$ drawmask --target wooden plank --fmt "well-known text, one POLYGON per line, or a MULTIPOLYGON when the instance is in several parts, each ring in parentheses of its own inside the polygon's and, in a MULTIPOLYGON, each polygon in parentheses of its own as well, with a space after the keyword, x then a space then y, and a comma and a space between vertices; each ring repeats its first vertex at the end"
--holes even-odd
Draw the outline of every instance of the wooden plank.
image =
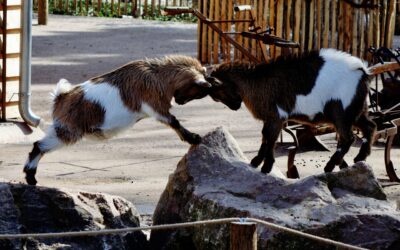
POLYGON ((338 47, 336 41, 337 41, 336 39, 337 33, 336 29, 337 17, 337 1, 335 0, 336 1, 331 1, 332 6, 331 7, 331 32, 330 47, 336 48, 338 47))
POLYGON ((343 50, 347 52, 350 52, 351 40, 350 42, 351 35, 351 31, 352 31, 351 27, 352 21, 351 23, 352 15, 352 9, 350 5, 348 4, 344 4, 344 43, 343 50))
MULTIPOLYGON (((228 0, 227 5, 228 3, 227 9, 228 7, 228 17, 227 17, 230 21, 233 17, 233 0, 228 0)), ((231 60, 231 46, 228 42, 226 45, 227 62, 231 60)), ((231 31, 232 26, 231 23, 227 23, 227 30, 230 31, 231 31)))
MULTIPOLYGON (((200 19, 198 19, 197 24, 197 57, 200 62, 202 62, 202 57, 201 59, 202 51, 202 39, 203 27, 202 23, 200 19)), ((198 6, 197 6, 200 11, 202 11, 202 7, 203 1, 201 0, 198 1, 198 6)))
POLYGON ((355 56, 359 55, 358 54, 358 24, 359 10, 355 8, 351 8, 352 18, 352 27, 351 38, 352 42, 351 49, 351 54, 355 56))
MULTIPOLYGON (((210 27, 208 30, 208 44, 207 57, 210 63, 211 63, 212 59, 213 41, 213 31, 210 27)), ((214 17, 214 11, 215 1, 218 1, 216 0, 209 0, 209 13, 208 18, 212 20, 214 17)), ((176 3, 175 4, 176 6, 176 3)))
POLYGON ((153 17, 155 13, 155 0, 151 0, 151 16, 153 17))
POLYGON ((344 46, 344 18, 345 6, 343 2, 341 1, 339 1, 339 9, 338 26, 338 41, 339 47, 338 45, 339 50, 343 50, 344 46))
POLYGON ((359 53, 358 53, 360 58, 364 58, 365 54, 365 37, 366 19, 366 14, 364 9, 360 9, 359 12, 359 36, 360 40, 359 45, 359 53))
MULTIPOLYGON (((14 28, 12 29, 8 29, 5 31, 7 35, 12 34, 19 34, 21 33, 21 29, 19 28, 14 28)), ((0 33, 3 33, 3 29, 1 27, 0 29, 0 33)))
POLYGON ((74 0, 73 3, 73 10, 75 14, 77 11, 77 0, 74 0))
POLYGON ((47 25, 48 21, 48 0, 39 0, 38 3, 38 24, 41 25, 47 25))
MULTIPOLYGON (((269 22, 269 26, 275 29, 276 29, 275 20, 275 0, 270 0, 269 11, 270 11, 269 22)), ((270 52, 270 56, 271 58, 275 58, 275 46, 273 45, 269 45, 270 52)))
POLYGON ((381 46, 380 33, 381 32, 380 27, 380 15, 381 9, 380 7, 378 11, 374 11, 374 45, 375 47, 379 47, 381 46))
POLYGON ((400 69, 400 65, 396 62, 388 62, 384 64, 377 64, 372 66, 368 68, 368 71, 371 73, 369 74, 375 75, 380 74, 385 72, 398 70, 400 69))
MULTIPOLYGON (((322 47, 327 48, 328 46, 329 40, 329 36, 330 18, 330 14, 329 16, 330 10, 330 1, 324 1, 324 23, 322 39, 322 47)), ((335 2, 334 0, 333 2, 335 2)))
POLYGON ((65 13, 69 14, 69 0, 66 0, 65 5, 65 13))
MULTIPOLYGON (((249 38, 244 38, 243 41, 243 45, 245 49, 251 52, 250 46, 250 42, 249 38)), ((251 19, 250 18, 250 13, 249 11, 245 11, 244 14, 244 18, 247 20, 251 19)), ((249 27, 249 23, 247 22, 242 26, 244 26, 242 31, 248 31, 249 27)), ((250 5, 250 0, 245 0, 245 4, 248 5, 250 5)), ((241 59, 244 59, 244 56, 243 53, 241 59)))
POLYGON ((385 34, 386 28, 386 24, 387 18, 386 18, 388 10, 388 0, 384 0, 386 1, 381 1, 382 6, 381 13, 380 11, 381 16, 380 21, 381 19, 380 36, 380 46, 385 46, 385 38, 386 32, 385 34))
MULTIPOLYGON (((277 5, 276 24, 276 36, 281 37, 283 36, 283 16, 284 4, 284 0, 277 0, 277 5)), ((276 52, 275 57, 281 56, 282 50, 280 47, 276 46, 275 50, 276 52)))
MULTIPOLYGON (((221 18, 222 20, 226 20, 227 18, 227 0, 222 0, 221 3, 220 9, 221 11, 221 18)), ((220 42, 221 48, 220 46, 220 51, 222 58, 223 61, 226 61, 227 56, 226 53, 226 48, 227 44, 225 40, 221 39, 220 38, 220 42)), ((222 23, 221 26, 222 31, 226 32, 227 30, 227 25, 226 23, 222 23)))
MULTIPOLYGON (((19 5, 8 5, 7 7, 7 11, 20 10, 21 10, 21 7, 23 6, 19 5)), ((1 5, 0 3, 0 11, 3 11, 4 9, 4 5, 1 5)), ((39 3, 40 5, 40 2, 39 3)))
MULTIPOLYGON (((207 53, 208 43, 207 39, 208 31, 207 25, 203 23, 202 28, 202 46, 201 53, 202 51, 201 58, 201 62, 204 63, 210 63, 209 59, 208 61, 207 53)), ((207 12, 208 0, 202 0, 202 12, 204 16, 207 16, 207 12)))
POLYGON ((385 36, 385 47, 391 48, 392 46, 394 30, 395 23, 396 9, 396 1, 394 0, 390 0, 390 1, 388 4, 387 19, 386 23, 385 36))
MULTIPOLYGON (((300 33, 301 17, 302 5, 301 1, 303 0, 295 0, 294 9, 295 10, 294 15, 294 28, 293 37, 293 41, 300 43, 301 43, 300 38, 300 33)), ((294 49, 295 52, 298 52, 298 49, 294 49)))
POLYGON ((308 41, 308 45, 307 49, 310 50, 314 49, 313 48, 314 32, 314 14, 315 10, 314 5, 315 4, 314 0, 311 0, 310 3, 310 7, 309 9, 310 13, 310 17, 308 21, 309 23, 309 28, 308 41))
MULTIPOLYGON (((375 10, 368 10, 367 13, 367 33, 367 48, 370 48, 372 45, 373 47, 373 34, 374 36, 373 27, 373 12, 377 11, 375 10)), ((366 57, 369 62, 372 58, 372 56, 371 54, 366 52, 366 57)))
MULTIPOLYGON (((218 55, 219 49, 218 51, 219 45, 219 40, 220 42, 219 36, 215 31, 213 34, 213 62, 214 64, 218 64, 219 62, 219 53, 218 55)), ((220 1, 216 0, 214 4, 215 4, 214 16, 214 20, 219 20, 220 18, 220 1)))
MULTIPOLYGON (((259 0, 257 2, 256 10, 258 11, 257 16, 257 26, 259 26, 262 31, 263 29, 263 13, 265 1, 259 0)), ((258 59, 264 61, 267 59, 266 56, 265 45, 260 41, 256 43, 256 54, 258 59)))
MULTIPOLYGON (((264 10, 262 16, 262 30, 266 30, 269 25, 268 26, 269 8, 270 4, 270 0, 264 0, 264 4, 263 9, 264 10)), ((269 55, 267 51, 267 46, 265 45, 263 45, 262 48, 265 59, 264 59, 265 61, 269 60, 269 55)), ((263 0, 259 0, 261 1, 263 0)))
POLYGON ((285 27, 285 36, 284 38, 288 40, 292 40, 293 39, 291 33, 292 35, 291 21, 292 13, 291 15, 292 9, 292 0, 287 0, 286 16, 285 27))
POLYGON ((316 0, 316 46, 318 50, 321 48, 321 38, 322 32, 321 28, 322 20, 322 7, 321 0, 316 0))
POLYGON ((306 35, 306 5, 305 1, 301 0, 296 0, 301 2, 301 29, 300 46, 300 51, 301 53, 305 51, 306 45, 306 39, 305 41, 306 35))

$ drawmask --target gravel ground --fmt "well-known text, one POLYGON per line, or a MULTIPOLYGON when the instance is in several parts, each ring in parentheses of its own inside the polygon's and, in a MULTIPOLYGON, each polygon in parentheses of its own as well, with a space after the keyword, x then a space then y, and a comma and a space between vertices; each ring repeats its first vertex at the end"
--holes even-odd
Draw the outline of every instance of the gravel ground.
MULTIPOLYGON (((174 23, 128 19, 117 19, 59 16, 49 16, 49 26, 33 26, 32 95, 32 111, 43 119, 40 126, 44 131, 51 121, 50 116, 51 103, 49 94, 60 78, 65 78, 74 83, 80 83, 91 77, 101 74, 135 59, 156 57, 172 54, 180 54, 196 56, 196 33, 197 29, 195 24, 174 23)), ((181 142, 176 134, 170 129, 152 119, 148 119, 140 122, 117 137, 105 142, 84 141, 73 146, 67 147, 46 155, 40 163, 37 177, 40 185, 108 193, 122 196, 134 203, 142 214, 152 213, 171 173, 175 170, 176 164, 188 149, 189 145, 181 142)), ((175 105, 172 111, 187 129, 202 135, 219 126, 226 126, 237 140, 246 156, 250 159, 256 154, 261 138, 261 123, 253 119, 245 108, 235 112, 229 110, 222 105, 205 98, 180 106, 175 105)), ((23 181, 22 167, 31 148, 29 143, 6 144, 0 152, 0 176, 6 180, 23 181)), ((304 152, 297 155, 296 164, 302 177, 312 174, 322 173, 324 165, 332 152, 304 152)), ((368 161, 372 166, 391 198, 398 199, 400 188, 387 182, 383 161, 383 145, 376 145, 368 161)), ((276 165, 285 173, 287 157, 284 148, 278 148, 276 165)), ((334 134, 322 138, 331 149, 335 148, 334 134)), ((346 158, 349 163, 357 152, 359 144, 354 144, 346 158)), ((400 164, 400 150, 396 149, 392 152, 395 163, 400 164)))

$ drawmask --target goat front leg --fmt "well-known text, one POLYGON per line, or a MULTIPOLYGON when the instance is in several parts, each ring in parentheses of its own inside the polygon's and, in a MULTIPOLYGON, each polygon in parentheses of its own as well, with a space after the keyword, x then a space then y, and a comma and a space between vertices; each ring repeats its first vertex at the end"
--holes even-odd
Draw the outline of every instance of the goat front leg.
POLYGON ((201 137, 197 134, 191 132, 184 128, 176 118, 176 117, 171 114, 167 114, 158 118, 157 119, 161 122, 169 126, 173 129, 174 129, 182 141, 186 141, 190 144, 195 145, 200 144, 201 140, 201 137))
POLYGON ((264 163, 261 169, 261 173, 268 173, 270 172, 275 161, 274 156, 274 152, 275 143, 279 136, 282 126, 282 122, 279 120, 272 120, 272 119, 267 122, 265 122, 262 131, 263 139, 257 156, 250 162, 253 167, 257 167, 263 160, 264 163))
POLYGON ((262 131, 262 142, 259 150, 257 156, 254 157, 251 161, 251 163, 250 163, 253 168, 257 168, 263 161, 266 153, 267 147, 267 142, 266 138, 267 132, 267 126, 265 122, 262 131))

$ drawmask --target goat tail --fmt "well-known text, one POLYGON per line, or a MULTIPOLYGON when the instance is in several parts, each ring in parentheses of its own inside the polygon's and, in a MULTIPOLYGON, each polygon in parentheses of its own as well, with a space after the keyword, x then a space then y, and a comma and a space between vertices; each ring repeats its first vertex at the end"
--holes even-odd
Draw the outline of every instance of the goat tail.
POLYGON ((52 98, 54 99, 61 94, 69 92, 72 88, 72 86, 70 82, 68 80, 64 79, 60 79, 58 83, 57 84, 56 88, 54 90, 51 94, 52 98))

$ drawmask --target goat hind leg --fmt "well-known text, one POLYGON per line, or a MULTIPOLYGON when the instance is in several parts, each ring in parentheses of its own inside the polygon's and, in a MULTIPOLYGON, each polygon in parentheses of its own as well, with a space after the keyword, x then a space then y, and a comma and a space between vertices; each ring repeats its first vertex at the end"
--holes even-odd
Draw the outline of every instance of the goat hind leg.
POLYGON ((330 172, 334 169, 335 165, 339 165, 343 164, 343 159, 345 155, 349 150, 351 146, 354 141, 354 136, 350 125, 349 128, 344 131, 338 131, 339 135, 339 140, 336 152, 334 153, 326 165, 324 169, 325 172, 330 172))
POLYGON ((35 177, 39 161, 43 156, 46 152, 52 151, 62 146, 63 144, 57 136, 55 130, 53 126, 51 126, 48 131, 45 137, 42 140, 34 142, 32 151, 30 152, 26 163, 23 170, 25 173, 25 179, 29 185, 36 185, 37 181, 35 177))
POLYGON ((363 141, 359 152, 355 158, 354 157, 354 162, 364 161, 371 152, 372 141, 376 130, 376 124, 368 117, 366 113, 363 113, 355 123, 355 127, 356 126, 362 131, 363 135, 363 141))

